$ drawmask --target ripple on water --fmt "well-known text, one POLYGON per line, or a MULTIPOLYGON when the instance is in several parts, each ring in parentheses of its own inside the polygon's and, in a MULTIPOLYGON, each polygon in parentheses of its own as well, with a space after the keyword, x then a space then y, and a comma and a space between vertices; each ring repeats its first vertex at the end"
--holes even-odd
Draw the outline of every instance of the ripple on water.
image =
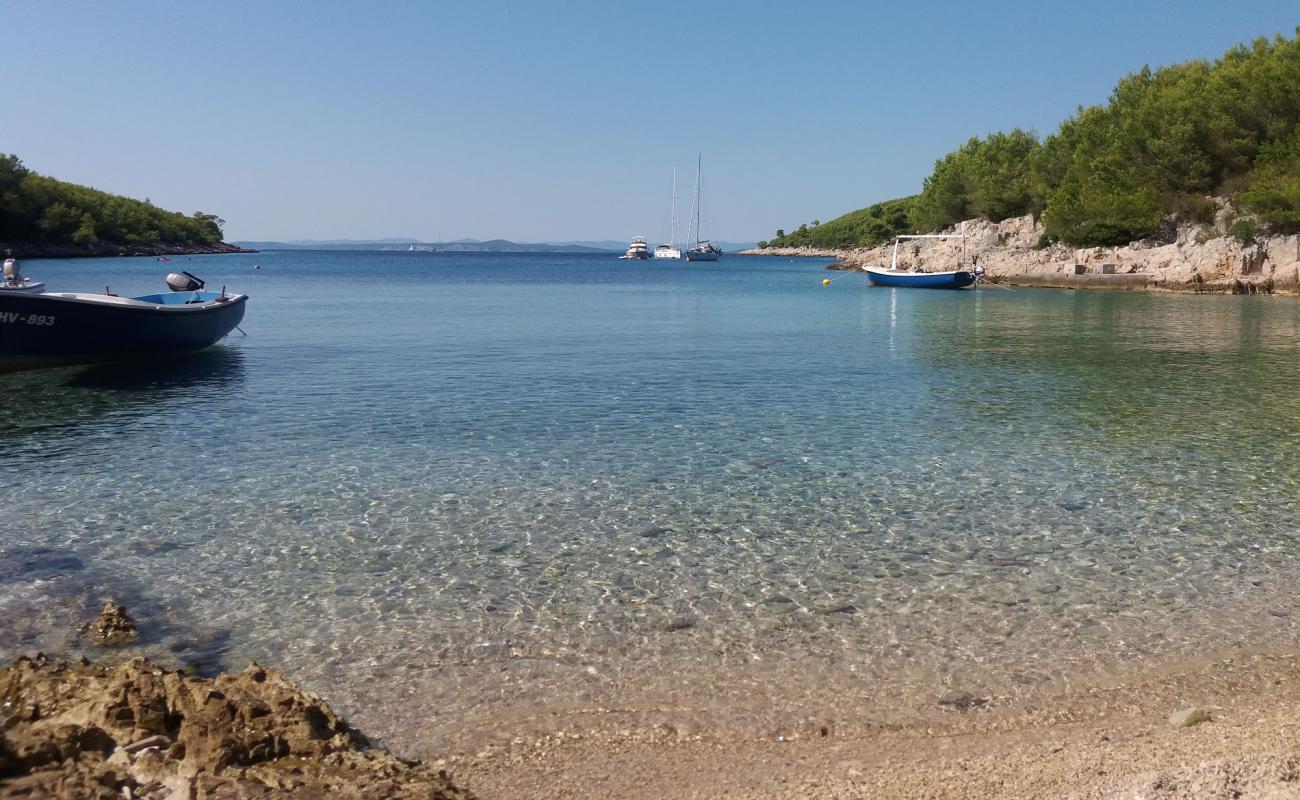
POLYGON ((883 681, 981 670, 1008 680, 1045 680, 1082 666, 1182 656, 1207 647, 1260 644, 1293 636, 1300 488, 1290 404, 1300 386, 1294 325, 1284 308, 1233 301, 1019 292, 1011 298, 898 296, 894 326, 885 312, 890 293, 841 294, 816 304, 793 288, 816 271, 747 275, 744 293, 678 275, 650 288, 661 304, 562 281, 532 287, 570 315, 538 311, 510 284, 483 293, 472 270, 439 280, 387 313, 389 339, 344 323, 379 308, 333 309, 339 338, 320 350, 302 336, 311 309, 289 304, 298 288, 270 286, 259 332, 198 373, 90 380, 77 371, 5 377, 32 397, 22 424, 2 429, 7 473, 41 477, 0 489, 0 650, 75 650, 67 624, 105 592, 128 592, 155 621, 140 648, 213 668, 255 658, 279 664, 346 707, 452 719, 479 703, 498 704, 503 669, 525 697, 591 670, 610 682, 647 680, 647 673, 764 664, 805 675, 832 666, 883 681), (398 676, 419 695, 394 697, 380 676, 398 676), (328 370, 302 367, 311 356, 328 356, 328 370))

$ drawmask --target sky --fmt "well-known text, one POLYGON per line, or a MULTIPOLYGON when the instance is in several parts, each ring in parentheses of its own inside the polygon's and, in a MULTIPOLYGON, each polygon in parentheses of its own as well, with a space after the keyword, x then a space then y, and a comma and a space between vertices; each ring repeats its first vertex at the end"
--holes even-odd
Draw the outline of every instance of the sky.
POLYGON ((16 154, 35 171, 189 213, 201 209, 224 217, 227 240, 413 237, 427 242, 465 237, 541 241, 667 237, 673 165, 678 166, 681 218, 687 218, 698 153, 703 155, 704 238, 746 242, 918 190, 936 160, 971 137, 1019 127, 1049 135, 1080 106, 1104 103, 1118 78, 1141 68, 1218 55, 1262 35, 1296 35, 1300 5, 1262 0, 1154 2, 788 2, 399 2, 65 2, 0 0, 0 152, 16 154))

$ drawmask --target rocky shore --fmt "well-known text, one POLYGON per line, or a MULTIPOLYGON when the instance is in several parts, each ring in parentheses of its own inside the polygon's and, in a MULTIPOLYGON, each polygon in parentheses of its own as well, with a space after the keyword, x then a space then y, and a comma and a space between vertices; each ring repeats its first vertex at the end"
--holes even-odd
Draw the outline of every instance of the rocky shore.
MULTIPOLYGON (((1062 244, 1042 245, 1044 230, 1030 215, 994 223, 975 219, 964 223, 965 240, 943 239, 905 241, 899 249, 899 266, 937 272, 961 263, 979 263, 994 282, 1018 285, 1069 288, 1135 289, 1211 293, 1300 294, 1300 235, 1250 237, 1243 240, 1224 234, 1231 220, 1231 210, 1221 206, 1214 224, 1168 224, 1159 236, 1119 247, 1075 248, 1062 244)), ((814 248, 773 248, 744 251, 748 254, 833 257, 840 261, 833 267, 849 270, 889 264, 893 253, 892 242, 873 247, 844 250, 821 250, 814 248)))
POLYGON ((105 242, 97 242, 81 245, 71 243, 55 244, 16 241, 12 242, 0 242, 0 254, 11 254, 14 258, 27 259, 77 258, 122 256, 132 257, 149 256, 168 256, 210 254, 250 253, 258 252, 223 242, 210 245, 167 244, 133 245, 105 242))
MULTIPOLYGON (((677 675, 686 682, 680 694, 618 683, 602 693, 590 685, 574 697, 521 696, 508 714, 484 712, 449 738, 436 719, 409 720, 399 739, 429 762, 402 759, 373 744, 315 695, 305 692, 277 670, 250 663, 242 672, 200 678, 140 657, 125 660, 104 649, 135 646, 138 630, 123 606, 107 599, 98 618, 76 630, 99 649, 101 661, 54 662, 39 654, 19 657, 0 671, 0 800, 39 798, 186 800, 310 797, 474 800, 475 794, 452 783, 447 767, 484 797, 527 799, 692 797, 767 800, 790 798, 1076 798, 1275 798, 1300 796, 1300 750, 1293 732, 1300 707, 1300 654, 1238 652, 1079 682, 1027 680, 993 692, 974 683, 913 695, 878 694, 861 675, 827 673, 768 685, 758 674, 732 665, 720 674, 677 675), (741 724, 715 725, 714 717, 741 724)), ((398 679, 387 690, 410 693, 398 679)))
POLYGON ((80 800, 243 798, 301 797, 404 798, 427 800, 473 800, 473 795, 455 788, 446 774, 372 746, 364 736, 341 719, 318 697, 305 693, 277 671, 250 664, 243 672, 199 679, 138 657, 120 664, 52 663, 39 655, 19 658, 0 673, 0 798, 76 798, 80 800))

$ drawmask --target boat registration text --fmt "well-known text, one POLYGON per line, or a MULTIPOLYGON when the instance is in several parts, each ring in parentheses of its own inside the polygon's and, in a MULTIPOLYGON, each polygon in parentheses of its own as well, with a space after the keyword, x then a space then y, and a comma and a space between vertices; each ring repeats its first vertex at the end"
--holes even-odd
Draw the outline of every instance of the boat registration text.
POLYGON ((46 326, 54 326, 56 317, 53 315, 22 315, 17 312, 0 312, 0 322, 7 323, 24 323, 29 325, 46 326))

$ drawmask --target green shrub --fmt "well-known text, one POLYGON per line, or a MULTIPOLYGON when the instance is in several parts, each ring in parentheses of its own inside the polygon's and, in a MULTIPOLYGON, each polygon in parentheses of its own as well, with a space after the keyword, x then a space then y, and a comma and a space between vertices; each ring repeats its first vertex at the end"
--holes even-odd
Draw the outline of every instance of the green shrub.
POLYGON ((1200 195, 1180 194, 1173 197, 1167 204, 1168 209, 1178 220, 1206 224, 1213 224, 1217 213, 1217 205, 1213 197, 1200 195))
POLYGON ((1227 231, 1228 235, 1234 238, 1243 244, 1248 244, 1253 242, 1258 230, 1258 224, 1254 219, 1248 218, 1242 218, 1233 222, 1227 231))

